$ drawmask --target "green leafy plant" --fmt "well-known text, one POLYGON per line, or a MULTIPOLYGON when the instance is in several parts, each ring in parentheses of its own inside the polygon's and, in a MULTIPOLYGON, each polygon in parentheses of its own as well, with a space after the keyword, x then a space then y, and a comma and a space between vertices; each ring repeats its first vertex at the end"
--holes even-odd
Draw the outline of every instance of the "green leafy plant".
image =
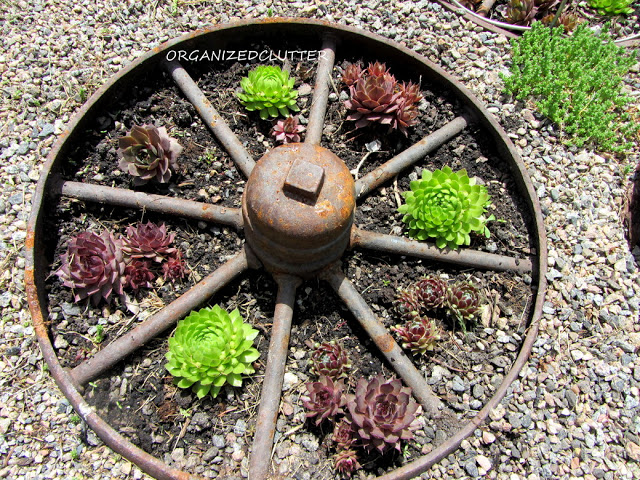
POLYGON ((289 77, 289 73, 276 66, 261 65, 250 71, 247 77, 242 78, 240 84, 243 91, 236 94, 241 104, 249 111, 258 111, 261 118, 276 117, 280 115, 285 117, 289 116, 290 111, 297 112, 299 108, 296 103, 299 91, 293 89, 295 80, 289 77))
POLYGON ((409 227, 409 236, 418 240, 433 239, 438 247, 456 249, 461 245, 471 245, 470 232, 476 232, 489 237, 490 233, 486 225, 488 221, 494 220, 493 215, 485 217, 486 210, 490 205, 490 199, 486 187, 476 184, 476 179, 468 177, 466 170, 454 172, 446 165, 440 170, 431 171, 424 169, 420 180, 412 181, 410 185, 411 191, 403 192, 406 203, 397 210, 404 215, 403 220, 409 227))
POLYGON ((600 13, 606 15, 632 14, 635 10, 630 6, 635 0, 588 0, 587 2, 588 6, 596 10, 600 13))
POLYGON ((104 327, 105 326, 100 324, 96 326, 96 330, 94 336, 94 343, 99 344, 103 342, 105 337, 104 327))
POLYGON ((253 341, 258 334, 257 330, 245 323, 237 309, 229 313, 217 305, 212 308, 204 308, 199 311, 193 311, 184 319, 179 322, 174 334, 169 340, 169 350, 166 355, 167 362, 166 369, 175 377, 177 385, 182 388, 192 388, 200 399, 209 393, 215 398, 225 383, 238 387, 242 385, 242 375, 255 373, 252 364, 259 356, 258 350, 253 347, 253 341))
POLYGON ((623 78, 636 61, 633 55, 615 45, 606 31, 596 34, 585 24, 578 25, 571 36, 563 36, 564 28, 550 29, 537 22, 518 39, 512 41, 512 63, 510 76, 501 75, 505 83, 505 90, 520 99, 532 98, 538 110, 557 124, 563 132, 571 135, 570 142, 580 147, 586 143, 597 144, 603 151, 623 151, 631 146, 630 140, 640 127, 632 121, 624 108, 630 101, 630 97, 622 93, 623 78))

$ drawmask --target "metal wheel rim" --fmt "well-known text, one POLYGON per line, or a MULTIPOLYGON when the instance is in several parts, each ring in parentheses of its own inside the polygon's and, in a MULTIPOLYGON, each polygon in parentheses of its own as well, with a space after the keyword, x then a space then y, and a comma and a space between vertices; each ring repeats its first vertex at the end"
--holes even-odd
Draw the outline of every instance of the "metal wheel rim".
POLYGON ((27 226, 25 279, 28 302, 38 342, 56 383, 78 413, 108 446, 142 468, 145 472, 159 479, 179 479, 196 478, 190 474, 169 466, 138 448, 119 434, 95 413, 76 388, 68 373, 59 362, 49 337, 47 326, 46 301, 44 280, 49 267, 43 255, 43 206, 50 196, 59 193, 54 176, 71 143, 75 132, 80 131, 87 120, 114 91, 151 69, 156 68, 169 50, 178 48, 187 50, 212 41, 224 43, 224 39, 233 36, 285 30, 293 34, 300 31, 313 32, 319 44, 323 35, 331 34, 341 41, 357 40, 366 45, 376 47, 382 59, 387 55, 398 55, 428 71, 432 81, 454 93, 457 98, 463 100, 476 119, 494 137, 499 154, 510 161, 512 173, 533 217, 533 233, 537 251, 532 272, 537 291, 528 330, 517 358, 495 393, 478 414, 453 436, 428 454, 381 477, 385 479, 411 478, 423 472, 456 449, 487 417, 490 411, 500 402, 526 362, 536 337, 546 289, 547 247, 542 216, 536 195, 523 163, 512 144, 496 121, 467 89, 436 65, 415 53, 387 39, 367 32, 322 21, 294 19, 268 19, 255 21, 244 21, 195 32, 165 43, 144 55, 117 74, 93 95, 74 117, 67 130, 63 132, 48 156, 34 195, 32 213, 27 226))

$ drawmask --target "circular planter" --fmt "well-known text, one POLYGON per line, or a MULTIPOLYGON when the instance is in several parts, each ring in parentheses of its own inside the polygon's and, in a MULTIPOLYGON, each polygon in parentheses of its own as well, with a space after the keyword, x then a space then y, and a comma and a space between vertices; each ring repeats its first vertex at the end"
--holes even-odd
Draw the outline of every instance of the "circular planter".
POLYGON ((454 415, 432 390, 424 376, 406 356, 340 266, 350 251, 362 251, 363 257, 386 255, 398 262, 407 257, 454 270, 483 271, 485 276, 506 272, 530 279, 532 296, 520 325, 520 342, 493 395, 472 418, 464 419, 444 442, 381 478, 413 478, 456 449, 483 421, 504 396, 527 359, 537 333, 546 287, 547 250, 542 218, 536 195, 522 162, 512 144, 490 113, 459 83, 430 61, 382 37, 325 22, 295 19, 270 19, 240 23, 199 31, 161 45, 121 71, 83 106, 50 153, 37 188, 28 227, 26 281, 28 300, 38 342, 55 381, 81 417, 105 443, 157 479, 182 479, 198 477, 170 466, 130 442, 93 410, 83 395, 87 383, 131 358, 132 354, 198 306, 205 303, 224 286, 248 269, 267 269, 278 285, 268 355, 261 382, 261 400, 256 419, 248 473, 252 480, 268 478, 297 288, 305 278, 324 280, 350 312, 367 339, 366 344, 411 387, 427 418, 434 420, 454 415), (50 222, 61 202, 80 202, 111 208, 128 208, 233 227, 247 233, 246 243, 232 257, 168 305, 131 330, 111 340, 91 358, 65 369, 51 340, 48 288, 55 259, 52 245, 60 242, 60 234, 53 230, 50 222), (160 72, 167 72, 233 161, 239 173, 248 179, 241 209, 184 199, 168 190, 161 195, 91 183, 90 179, 78 182, 68 175, 69 158, 95 122, 136 88, 149 88, 160 72), (399 175, 417 165, 428 165, 428 159, 463 132, 472 132, 477 142, 491 145, 489 162, 501 167, 514 186, 514 191, 492 199, 500 206, 516 195, 528 219, 525 255, 491 253, 471 248, 450 251, 395 236, 369 231, 359 224, 359 206, 399 175), (257 45, 277 47, 283 38, 294 39, 301 50, 318 53, 306 135, 303 145, 271 148, 258 163, 208 100, 188 72, 202 68, 193 61, 205 52, 251 51, 257 45), (363 52, 375 52, 367 57, 386 62, 400 78, 416 78, 451 97, 459 113, 437 128, 425 128, 423 138, 405 142, 399 152, 359 178, 350 178, 324 128, 335 63, 361 57, 363 52), (274 202, 297 201, 285 210, 274 207, 274 202), (286 214, 291 216, 291 222, 274 225, 286 214), (327 215, 337 205, 340 212, 327 215))
MULTIPOLYGON (((517 38, 524 32, 531 28, 527 26, 514 25, 504 22, 497 21, 480 15, 465 7, 455 0, 448 1, 444 0, 437 0, 441 5, 451 11, 459 14, 468 20, 473 22, 482 27, 492 32, 504 35, 508 38, 517 38)), ((614 43, 622 47, 634 47, 640 45, 640 33, 623 38, 615 39, 614 43)))

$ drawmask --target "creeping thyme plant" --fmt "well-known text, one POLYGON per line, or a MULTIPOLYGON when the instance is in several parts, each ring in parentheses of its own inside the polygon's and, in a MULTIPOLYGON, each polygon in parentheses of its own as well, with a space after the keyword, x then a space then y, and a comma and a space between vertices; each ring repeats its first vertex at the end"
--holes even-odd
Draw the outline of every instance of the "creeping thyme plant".
POLYGON ((422 170, 422 178, 411 182, 409 191, 403 193, 406 203, 397 210, 404 215, 403 220, 409 227, 409 236, 418 240, 433 240, 439 248, 448 247, 455 250, 462 245, 471 245, 470 232, 476 232, 489 237, 490 233, 486 225, 488 221, 494 220, 493 215, 486 217, 486 210, 490 205, 490 199, 486 187, 476 184, 476 179, 468 177, 465 169, 455 172, 446 166, 432 172, 426 169, 422 170))
POLYGON ((176 384, 182 388, 192 387, 199 399, 210 393, 214 398, 218 395, 223 385, 228 384, 235 387, 242 386, 242 376, 254 373, 253 363, 259 356, 258 350, 253 347, 253 341, 258 334, 257 330, 245 323, 237 309, 229 313, 217 305, 212 308, 204 308, 199 311, 193 311, 185 318, 179 322, 174 334, 169 340, 169 350, 166 355, 167 362, 166 368, 175 378, 176 384))
POLYGON ((571 136, 569 142, 579 146, 589 143, 596 144, 604 151, 624 151, 631 146, 630 140, 640 127, 631 120, 625 109, 631 98, 622 93, 623 79, 636 62, 634 55, 615 45, 606 31, 596 34, 585 24, 579 25, 571 36, 563 36, 563 28, 550 29, 537 22, 518 39, 512 41, 512 63, 510 75, 501 75, 505 83, 505 90, 520 99, 533 99, 539 111, 558 125, 562 131, 571 136))
POLYGON ((263 120, 270 117, 289 116, 290 111, 297 112, 299 108, 296 103, 299 92, 293 88, 295 79, 289 77, 289 72, 276 66, 261 65, 250 71, 247 77, 242 78, 240 84, 243 91, 236 94, 241 104, 249 111, 258 111, 260 116, 263 120))

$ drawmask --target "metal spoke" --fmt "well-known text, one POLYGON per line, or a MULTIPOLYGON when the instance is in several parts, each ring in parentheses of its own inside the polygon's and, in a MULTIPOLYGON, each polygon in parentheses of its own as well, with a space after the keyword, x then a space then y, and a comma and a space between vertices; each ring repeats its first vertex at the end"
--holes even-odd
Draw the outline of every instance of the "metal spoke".
POLYGON ((380 185, 389 180, 406 168, 410 166, 460 133, 470 122, 469 118, 463 115, 456 118, 442 127, 428 135, 415 144, 394 157, 363 177, 356 181, 356 195, 359 199, 380 185))
POLYGON ((103 204, 142 209, 150 211, 234 226, 238 229, 242 228, 243 224, 242 214, 240 208, 227 208, 211 204, 160 195, 146 193, 111 187, 68 181, 62 181, 58 187, 60 193, 66 197, 103 204))
POLYGON ((234 278, 248 268, 253 257, 246 247, 216 270, 171 303, 126 334, 112 342, 89 359, 72 369, 69 374, 75 386, 80 390, 84 384, 95 378, 108 369, 174 324, 192 310, 206 301, 234 278))
POLYGON ((432 418, 441 415, 444 409, 444 405, 427 383, 424 376, 411 362, 384 326, 377 318, 366 302, 339 268, 333 268, 323 272, 322 278, 327 281, 345 303, 354 316, 405 383, 412 389, 413 394, 423 407, 427 415, 432 418))
POLYGON ((210 102, 209 102, 204 94, 179 62, 175 61, 165 62, 167 69, 178 86, 187 98, 194 106, 207 125, 225 148, 236 164, 239 169, 248 177, 253 169, 255 162, 240 141, 210 102))
POLYGON ((323 47, 320 53, 316 75, 316 80, 311 107, 310 106, 309 120, 306 133, 305 142, 314 145, 320 145, 324 124, 324 119, 327 107, 331 75, 335 60, 335 39, 331 36, 325 36, 323 43, 323 47))
POLYGON ((441 262, 450 263, 465 267, 479 268, 497 271, 513 271, 521 273, 530 273, 533 267, 531 259, 522 259, 467 249, 461 249, 457 251, 446 249, 439 249, 434 245, 400 237, 372 232, 353 227, 351 237, 350 247, 361 247, 394 254, 405 255, 441 262))
POLYGON ((274 275, 278 285, 278 291, 266 367, 252 448, 249 471, 249 477, 253 480, 262 480, 267 478, 270 465, 270 460, 283 383, 284 374, 288 349, 296 290, 302 281, 297 277, 288 275, 274 275))

